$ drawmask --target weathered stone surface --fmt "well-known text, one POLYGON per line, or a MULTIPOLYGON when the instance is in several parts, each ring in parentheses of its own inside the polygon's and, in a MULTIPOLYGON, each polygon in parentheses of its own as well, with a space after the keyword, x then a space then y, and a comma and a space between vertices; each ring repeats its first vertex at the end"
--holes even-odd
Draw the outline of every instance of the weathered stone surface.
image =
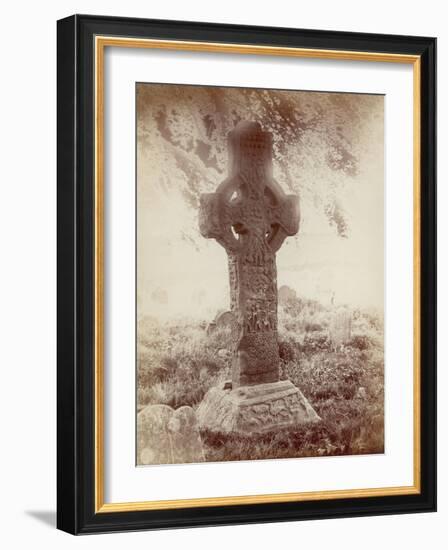
POLYGON ((290 380, 272 383, 241 387, 234 390, 215 387, 209 390, 197 411, 198 421, 201 427, 217 432, 228 433, 232 432, 245 434, 260 433, 279 428, 318 422, 320 418, 300 391, 290 380))
POLYGON ((295 290, 286 285, 282 285, 278 290, 278 299, 280 304, 286 304, 288 301, 293 300, 297 298, 297 294, 295 290))
POLYGON ((299 227, 299 217, 298 196, 286 195, 272 176, 272 135, 263 131, 257 122, 240 122, 228 136, 230 153, 229 176, 218 188, 215 193, 203 194, 200 199, 199 226, 201 234, 207 238, 213 238, 224 247, 228 255, 231 310, 235 318, 232 376, 233 387, 279 381, 279 361, 277 339, 277 294, 275 254, 287 236, 296 234, 299 227))
POLYGON ((148 405, 137 415, 137 465, 201 462, 204 461, 204 455, 196 415, 191 407, 182 407, 176 410, 166 405, 148 405))
POLYGON ((169 421, 168 428, 171 438, 173 458, 173 463, 183 463, 202 462, 205 460, 201 438, 195 412, 191 407, 183 406, 176 410, 169 421))
POLYGON ((330 322, 329 335, 330 340, 334 349, 339 349, 343 345, 349 342, 351 338, 351 323, 352 319, 351 312, 346 307, 340 307, 334 314, 330 322))
POLYGON ((203 194, 200 199, 199 226, 201 234, 207 238, 213 238, 224 247, 228 255, 231 311, 234 319, 231 330, 233 343, 232 358, 232 381, 219 388, 211 388, 198 409, 199 426, 215 431, 249 433, 320 420, 300 391, 289 381, 279 381, 279 357, 277 327, 277 310, 278 302, 276 265, 275 256, 286 237, 297 234, 300 219, 298 197, 294 195, 286 195, 272 176, 272 136, 257 123, 241 122, 229 135, 229 177, 219 185, 215 193, 203 194))
POLYGON ((168 424, 173 413, 173 409, 166 405, 149 405, 142 410, 137 416, 137 464, 163 464, 172 463, 172 453, 170 437, 168 430, 168 424))
POLYGON ((235 322, 235 318, 234 314, 230 311, 225 311, 218 314, 215 319, 216 327, 222 329, 228 328, 231 329, 233 328, 235 322))

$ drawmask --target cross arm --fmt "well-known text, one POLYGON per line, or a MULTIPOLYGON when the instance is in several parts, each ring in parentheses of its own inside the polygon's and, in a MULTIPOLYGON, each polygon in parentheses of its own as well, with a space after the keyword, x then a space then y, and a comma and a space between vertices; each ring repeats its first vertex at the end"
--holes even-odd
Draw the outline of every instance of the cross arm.
POLYGON ((269 220, 271 227, 271 234, 269 238, 269 245, 274 252, 278 251, 286 237, 295 235, 298 232, 300 223, 300 218, 299 197, 295 195, 284 195, 280 200, 278 205, 270 210, 269 220))
POLYGON ((232 230, 232 227, 239 218, 239 206, 230 204, 225 193, 215 192, 217 193, 205 193, 200 196, 199 221, 199 229, 202 236, 206 238, 213 238, 223 246, 230 253, 238 251, 239 243, 232 230))
POLYGON ((300 219, 299 196, 290 194, 285 196, 280 207, 276 210, 275 220, 283 229, 287 236, 294 236, 299 230, 300 219))

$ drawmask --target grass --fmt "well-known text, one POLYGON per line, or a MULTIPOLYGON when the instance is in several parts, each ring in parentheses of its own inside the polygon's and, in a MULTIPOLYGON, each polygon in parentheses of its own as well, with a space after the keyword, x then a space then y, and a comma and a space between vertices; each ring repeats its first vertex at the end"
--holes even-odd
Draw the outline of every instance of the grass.
MULTIPOLYGON (((333 311, 316 302, 292 299, 279 310, 279 350, 281 361, 281 378, 291 380, 302 392, 322 419, 322 423, 250 436, 211 433, 205 430, 201 432, 207 461, 219 461, 384 453, 384 383, 382 319, 376 314, 358 310, 352 312, 352 336, 348 344, 335 352, 328 337, 328 332, 333 311)), ((219 330, 208 336, 200 323, 186 319, 173 325, 166 324, 162 326, 149 322, 139 328, 137 410, 149 404, 166 404, 174 408, 187 405, 197 408, 208 389, 230 378, 231 364, 231 344, 229 331, 219 330)))

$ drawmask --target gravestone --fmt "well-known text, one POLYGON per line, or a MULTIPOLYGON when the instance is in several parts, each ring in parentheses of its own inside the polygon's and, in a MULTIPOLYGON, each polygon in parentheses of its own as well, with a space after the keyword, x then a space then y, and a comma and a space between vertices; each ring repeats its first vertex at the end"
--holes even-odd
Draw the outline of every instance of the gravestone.
POLYGON ((171 437, 171 441, 173 456, 173 463, 181 463, 204 462, 204 454, 196 415, 193 409, 187 406, 182 406, 173 413, 168 425, 168 429, 171 437))
POLYGON ((339 307, 334 313, 330 321, 329 336, 333 349, 337 350, 350 341, 351 337, 351 326, 352 316, 348 308, 343 307, 339 307))
POLYGON ((235 322, 235 317, 231 311, 221 311, 216 314, 215 319, 209 322, 206 328, 206 334, 209 336, 213 334, 217 329, 228 329, 232 330, 235 322))
POLYGON ((299 228, 299 205, 297 196, 285 194, 272 175, 272 136, 257 123, 241 121, 228 136, 229 148, 229 177, 220 184, 215 193, 204 194, 200 196, 199 229, 204 238, 213 238, 226 249, 228 257, 231 311, 234 317, 233 339, 232 380, 223 387, 210 390, 198 410, 199 424, 212 430, 244 432, 264 431, 275 427, 320 420, 301 392, 288 380, 279 382, 279 359, 277 329, 277 277, 275 256, 287 236, 295 235, 299 228))
POLYGON ((206 328, 206 332, 207 336, 208 336, 212 335, 215 331, 217 327, 216 328, 216 323, 215 321, 211 321, 207 326, 206 328))
POLYGON ((280 304, 284 304, 291 300, 295 300, 297 297, 296 291, 288 286, 286 285, 282 285, 278 290, 278 299, 280 304))
POLYGON ((204 455, 196 415, 192 408, 185 406, 175 410, 166 405, 148 405, 137 416, 137 464, 141 465, 204 462, 204 455))
POLYGON ((234 319, 234 314, 230 311, 223 311, 225 312, 221 312, 216 315, 215 320, 216 328, 223 329, 227 328, 231 329, 233 327, 234 319))
POLYGON ((141 465, 148 464, 167 464, 172 462, 172 454, 170 438, 168 430, 168 424, 171 418, 173 412, 172 408, 166 405, 149 405, 142 410, 137 416, 137 464, 141 465))

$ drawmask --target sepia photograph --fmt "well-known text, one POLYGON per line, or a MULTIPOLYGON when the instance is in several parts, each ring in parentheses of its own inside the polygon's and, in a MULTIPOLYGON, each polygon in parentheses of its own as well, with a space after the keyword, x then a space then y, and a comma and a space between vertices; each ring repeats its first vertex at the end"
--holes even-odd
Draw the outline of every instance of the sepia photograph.
POLYGON ((137 466, 377 454, 384 452, 384 96, 379 94, 140 83, 136 83, 136 462, 137 466))
POLYGON ((386 29, 383 18, 372 22, 370 32, 343 31, 351 9, 343 11, 337 30, 319 30, 318 19, 308 27, 260 26, 249 9, 242 24, 196 21, 77 14, 58 20, 57 135, 57 528, 65 532, 79 534, 270 523, 435 512, 437 487, 436 296, 436 38, 386 29))

